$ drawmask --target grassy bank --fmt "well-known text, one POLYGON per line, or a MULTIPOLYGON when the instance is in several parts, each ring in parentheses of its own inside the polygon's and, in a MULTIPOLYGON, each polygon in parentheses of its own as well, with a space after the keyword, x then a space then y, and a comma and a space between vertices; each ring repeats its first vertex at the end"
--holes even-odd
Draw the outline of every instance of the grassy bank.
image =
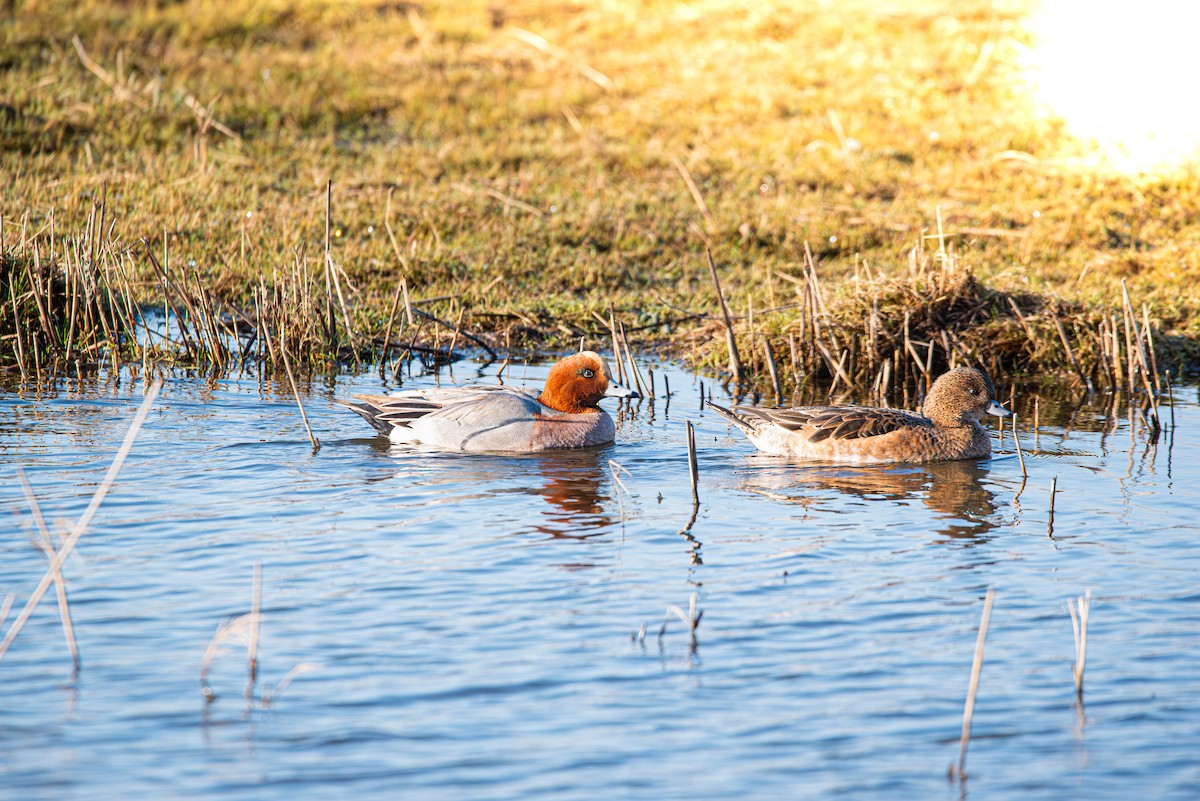
MULTIPOLYGON (((505 346, 556 348, 603 336, 611 302, 632 338, 716 368, 727 361, 719 305, 704 253, 712 250, 749 370, 766 381, 765 338, 784 365, 799 340, 794 380, 877 382, 884 357, 909 377, 967 357, 1007 373, 1082 372, 1099 385, 1113 370, 1112 342, 1133 362, 1131 313, 1166 365, 1193 364, 1200 290, 1193 279, 1200 232, 1200 188, 1195 170, 1135 179, 1074 167, 1075 146, 1054 123, 1037 118, 1017 73, 1024 7, 986 2, 834 3, 634 2, 400 3, 383 0, 135 3, 16 0, 4 13, 0 108, 7 305, 31 301, 22 265, 34 259, 60 265, 75 251, 89 275, 107 252, 132 300, 162 304, 173 291, 147 254, 164 252, 179 282, 207 292, 213 318, 256 325, 272 292, 283 315, 302 308, 304 338, 293 342, 298 359, 362 358, 383 341, 401 279, 440 337, 456 326, 502 352, 505 346), (951 305, 935 289, 957 286, 951 305)), ((16 359, 12 314, 5 314, 0 359, 16 359)))

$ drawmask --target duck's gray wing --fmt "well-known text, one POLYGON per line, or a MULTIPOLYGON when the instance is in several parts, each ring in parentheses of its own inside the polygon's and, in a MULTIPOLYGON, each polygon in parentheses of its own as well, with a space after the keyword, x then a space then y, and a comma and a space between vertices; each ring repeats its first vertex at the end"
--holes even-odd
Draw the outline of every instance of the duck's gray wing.
POLYGON ((532 415, 542 409, 536 390, 495 385, 480 385, 405 391, 392 395, 355 394, 353 401, 339 402, 363 416, 379 433, 388 434, 396 427, 407 427, 416 420, 427 417, 447 419, 466 425, 493 425, 501 421, 532 415))

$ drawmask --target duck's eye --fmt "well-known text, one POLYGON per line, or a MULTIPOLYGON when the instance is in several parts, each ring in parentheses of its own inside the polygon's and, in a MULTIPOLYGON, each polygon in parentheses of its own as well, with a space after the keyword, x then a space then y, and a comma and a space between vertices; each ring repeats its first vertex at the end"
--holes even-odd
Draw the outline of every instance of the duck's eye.
POLYGON ((595 373, 592 369, 584 368, 577 371, 578 375, 586 379, 591 379, 595 377, 595 373))

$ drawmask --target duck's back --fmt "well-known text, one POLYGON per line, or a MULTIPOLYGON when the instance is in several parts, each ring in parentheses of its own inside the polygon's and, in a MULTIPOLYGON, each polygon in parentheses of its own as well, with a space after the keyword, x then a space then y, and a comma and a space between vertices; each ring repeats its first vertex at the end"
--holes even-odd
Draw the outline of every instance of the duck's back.
POLYGON ((735 413, 749 438, 763 452, 803 459, 852 463, 920 462, 979 457, 990 453, 990 445, 983 430, 976 425, 951 428, 940 427, 924 416, 900 410, 860 406, 830 407, 815 406, 784 409, 739 408, 735 413))
POLYGON ((526 452, 583 447, 611 442, 615 435, 615 427, 607 413, 566 414, 550 409, 539 402, 535 390, 494 386, 469 386, 405 391, 392 396, 356 395, 360 403, 352 407, 395 443, 426 446, 444 450, 526 452))

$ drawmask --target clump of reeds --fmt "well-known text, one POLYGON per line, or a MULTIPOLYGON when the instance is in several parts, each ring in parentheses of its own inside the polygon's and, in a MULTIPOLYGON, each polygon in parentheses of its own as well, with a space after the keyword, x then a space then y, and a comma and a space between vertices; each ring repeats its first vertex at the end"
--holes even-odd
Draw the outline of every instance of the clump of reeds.
POLYGON ((120 238, 103 197, 91 207, 81 231, 65 235, 52 217, 36 226, 26 217, 17 224, 0 216, 0 369, 19 373, 23 382, 41 381, 63 372, 131 362, 220 373, 254 363, 269 373, 330 371, 378 358, 381 367, 395 353, 395 363, 415 357, 434 367, 457 359, 459 342, 495 355, 488 341, 464 328, 465 306, 458 304, 456 323, 422 309, 401 279, 385 323, 368 304, 355 303, 355 287, 327 249, 321 266, 311 265, 299 247, 288 264, 261 271, 248 286, 231 280, 223 268, 206 268, 175 256, 170 232, 130 242, 120 238), (400 297, 405 304, 398 316, 400 297))
POLYGON ((702 359, 736 382, 744 372, 752 382, 765 382, 768 373, 772 390, 786 383, 794 393, 818 387, 831 394, 840 389, 882 400, 901 391, 921 396, 941 372, 963 364, 981 367, 994 376, 1018 377, 1044 372, 1061 372, 1089 391, 1099 387, 1143 393, 1147 420, 1158 430, 1159 363, 1164 361, 1163 341, 1146 305, 1135 306, 1126 289, 1116 307, 1108 309, 1069 303, 1050 296, 997 289, 980 281, 954 251, 943 246, 930 252, 920 240, 909 252, 907 268, 890 275, 864 264, 856 266, 855 278, 827 288, 809 249, 793 272, 777 271, 774 276, 793 286, 794 302, 738 318, 731 316, 721 287, 714 308, 693 333, 693 344, 705 344, 702 359), (755 353, 759 341, 765 342, 763 365, 735 362, 739 341, 744 352, 755 353), (774 353, 789 353, 791 371, 778 371, 774 353))

